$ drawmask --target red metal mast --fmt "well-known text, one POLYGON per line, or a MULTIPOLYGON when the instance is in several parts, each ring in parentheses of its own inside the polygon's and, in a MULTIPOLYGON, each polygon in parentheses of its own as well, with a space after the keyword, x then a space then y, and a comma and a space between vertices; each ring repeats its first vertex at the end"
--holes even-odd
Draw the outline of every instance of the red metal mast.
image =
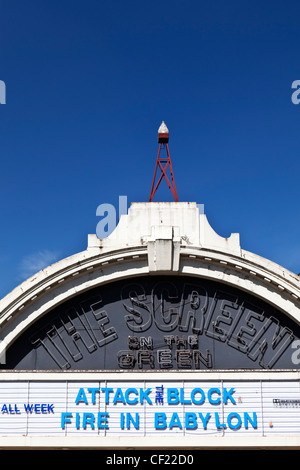
POLYGON ((173 196, 175 201, 178 202, 177 192, 173 172, 169 150, 168 146, 169 136, 169 132, 167 127, 163 121, 158 131, 158 138, 159 148, 156 163, 152 185, 150 193, 149 202, 153 201, 154 196, 163 177, 164 177, 171 192, 173 196), (162 146, 167 150, 167 156, 161 158, 160 154, 162 146), (155 186, 156 175, 158 167, 160 168, 161 174, 155 186), (166 173, 167 167, 169 167, 171 176, 172 184, 170 181, 166 173))

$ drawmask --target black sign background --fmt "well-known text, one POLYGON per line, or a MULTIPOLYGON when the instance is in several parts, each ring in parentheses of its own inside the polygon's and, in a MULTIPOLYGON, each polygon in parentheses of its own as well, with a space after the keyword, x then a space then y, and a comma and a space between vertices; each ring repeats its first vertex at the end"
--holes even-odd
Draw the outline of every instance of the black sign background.
POLYGON ((281 312, 257 298, 242 291, 217 282, 192 277, 148 276, 111 283, 90 290, 64 303, 50 312, 25 331, 8 350, 6 356, 6 369, 45 370, 69 369, 92 370, 176 370, 199 369, 254 369, 263 368, 276 369, 297 367, 292 359, 294 351, 291 346, 293 341, 300 338, 300 327, 281 312))

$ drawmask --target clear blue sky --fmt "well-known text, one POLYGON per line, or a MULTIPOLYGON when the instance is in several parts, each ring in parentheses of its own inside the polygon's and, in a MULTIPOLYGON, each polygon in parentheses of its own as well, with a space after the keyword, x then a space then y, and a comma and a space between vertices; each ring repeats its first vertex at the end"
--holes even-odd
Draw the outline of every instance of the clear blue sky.
MULTIPOLYGON (((242 248, 272 260, 297 273, 300 269, 300 223, 299 219, 300 173, 300 106, 291 102, 291 83, 300 78, 300 1, 252 0, 223 1, 179 0, 166 1, 22 0, 2 0, 0 7, 0 79, 6 82, 6 105, 0 105, 1 205, 0 258, 0 298, 41 267, 87 248, 87 233, 95 233, 97 224, 96 207, 103 202, 117 205, 119 195, 127 195, 129 202, 148 200, 157 152, 157 129, 163 119, 170 130, 170 148, 179 200, 205 204, 205 211, 212 226, 221 236, 228 236, 232 232, 240 232, 242 248)), ((161 188, 155 200, 168 198, 168 193, 161 188)))

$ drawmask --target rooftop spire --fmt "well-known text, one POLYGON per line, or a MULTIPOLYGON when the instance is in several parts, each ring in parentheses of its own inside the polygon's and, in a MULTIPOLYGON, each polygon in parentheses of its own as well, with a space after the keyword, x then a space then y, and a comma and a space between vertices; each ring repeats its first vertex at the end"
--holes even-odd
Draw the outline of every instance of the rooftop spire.
POLYGON ((175 201, 178 202, 177 192, 173 172, 169 150, 168 146, 169 136, 169 131, 164 121, 163 120, 158 130, 158 138, 159 148, 156 163, 152 185, 150 193, 149 202, 152 202, 155 194, 162 179, 164 177, 166 181, 171 193, 173 196, 175 201), (161 158, 160 154, 162 146, 166 149, 167 156, 161 158), (155 186, 156 175, 158 167, 161 171, 161 174, 155 186), (168 166, 170 171, 172 183, 170 181, 166 173, 168 166))

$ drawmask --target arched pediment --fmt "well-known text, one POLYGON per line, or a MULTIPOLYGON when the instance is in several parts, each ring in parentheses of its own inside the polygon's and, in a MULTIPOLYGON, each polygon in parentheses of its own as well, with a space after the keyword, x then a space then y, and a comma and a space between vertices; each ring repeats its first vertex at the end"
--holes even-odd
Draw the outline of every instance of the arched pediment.
POLYGON ((300 326, 270 304, 237 288, 212 280, 189 276, 147 276, 128 278, 94 287, 65 301, 37 320, 21 334, 7 351, 6 366, 10 369, 45 370, 65 370, 72 369, 95 370, 154 370, 225 369, 283 369, 294 368, 292 344, 296 340, 300 340, 300 326))
POLYGON ((90 235, 87 250, 61 261, 32 277, 3 299, 0 304, 1 348, 7 354, 7 368, 44 369, 90 368, 94 369, 201 368, 294 368, 292 344, 299 336, 300 313, 299 304, 300 293, 298 277, 276 264, 241 249, 236 233, 225 239, 218 236, 209 225, 204 214, 199 214, 196 204, 189 203, 133 204, 128 215, 123 216, 115 232, 104 241, 90 235))

